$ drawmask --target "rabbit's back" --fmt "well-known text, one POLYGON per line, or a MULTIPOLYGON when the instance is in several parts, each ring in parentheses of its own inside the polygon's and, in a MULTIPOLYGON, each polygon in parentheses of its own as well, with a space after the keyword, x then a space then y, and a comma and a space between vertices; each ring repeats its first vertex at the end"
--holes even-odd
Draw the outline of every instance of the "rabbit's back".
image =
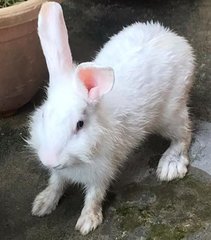
POLYGON ((135 23, 112 37, 104 46, 97 56, 95 62, 101 65, 110 66, 114 69, 115 77, 115 82, 113 90, 105 97, 104 102, 110 106, 117 117, 123 115, 128 115, 132 117, 128 121, 139 116, 140 122, 146 122, 146 118, 150 123, 150 117, 153 121, 157 115, 162 114, 161 111, 166 108, 167 104, 171 105, 176 101, 185 97, 191 85, 191 77, 193 73, 194 65, 194 59, 191 47, 184 38, 179 36, 173 32, 157 23, 135 23))
POLYGON ((160 68, 159 63, 162 64, 162 59, 166 64, 171 63, 172 58, 176 58, 175 61, 177 62, 182 60, 191 62, 193 65, 193 59, 192 50, 191 46, 187 43, 186 39, 180 36, 168 29, 158 23, 149 23, 136 23, 124 28, 118 33, 111 37, 111 38, 103 47, 99 52, 95 58, 94 62, 104 66, 110 66, 114 68, 117 79, 119 75, 122 72, 126 73, 128 69, 133 70, 139 66, 148 67, 152 68, 155 61, 158 60, 157 65, 160 68))

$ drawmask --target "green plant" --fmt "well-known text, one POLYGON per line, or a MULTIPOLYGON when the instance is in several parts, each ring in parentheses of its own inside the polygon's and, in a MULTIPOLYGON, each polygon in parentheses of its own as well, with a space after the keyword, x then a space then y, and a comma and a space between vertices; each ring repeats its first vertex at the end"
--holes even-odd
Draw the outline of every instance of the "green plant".
POLYGON ((15 4, 21 2, 26 1, 28 0, 0 0, 0 8, 8 7, 15 4))

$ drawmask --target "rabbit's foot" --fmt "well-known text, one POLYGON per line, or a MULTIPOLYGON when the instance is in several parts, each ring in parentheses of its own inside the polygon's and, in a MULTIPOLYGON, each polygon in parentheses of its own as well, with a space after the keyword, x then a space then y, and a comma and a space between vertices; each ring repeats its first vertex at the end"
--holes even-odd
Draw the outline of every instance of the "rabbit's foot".
POLYGON ((60 197, 52 188, 48 186, 47 188, 40 193, 38 194, 33 203, 32 212, 33 215, 38 216, 40 217, 51 213, 56 207, 58 203, 60 197))
POLYGON ((81 215, 78 220, 75 229, 78 230, 79 230, 82 235, 86 235, 87 234, 91 231, 95 230, 97 227, 97 226, 101 224, 103 220, 102 212, 101 208, 98 212, 92 211, 93 210, 83 212, 83 210, 81 214, 81 215))
POLYGON ((163 181, 170 181, 177 178, 182 178, 186 175, 187 171, 187 166, 189 162, 187 157, 186 157, 182 155, 169 155, 165 156, 165 154, 160 160, 159 165, 158 163, 157 174, 158 178, 163 181))

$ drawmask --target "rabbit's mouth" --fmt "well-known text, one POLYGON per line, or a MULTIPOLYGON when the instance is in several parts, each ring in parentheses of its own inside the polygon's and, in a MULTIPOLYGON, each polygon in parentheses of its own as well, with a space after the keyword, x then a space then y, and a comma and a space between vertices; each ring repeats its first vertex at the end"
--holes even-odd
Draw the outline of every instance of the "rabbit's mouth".
POLYGON ((55 170, 62 170, 66 168, 67 168, 67 166, 60 164, 52 168, 55 170))

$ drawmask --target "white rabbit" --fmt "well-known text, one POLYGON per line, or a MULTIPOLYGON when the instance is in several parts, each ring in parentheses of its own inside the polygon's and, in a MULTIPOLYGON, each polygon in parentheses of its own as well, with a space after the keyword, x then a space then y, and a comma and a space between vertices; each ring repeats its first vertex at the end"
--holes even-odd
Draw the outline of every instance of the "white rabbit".
POLYGON ((187 106, 188 94, 191 86, 195 63, 192 49, 186 40, 158 23, 136 23, 125 28, 106 43, 93 61, 76 65, 72 61, 66 28, 61 7, 58 3, 49 2, 43 4, 39 14, 38 25, 38 32, 49 71, 50 78, 46 101, 32 115, 30 125, 30 138, 28 142, 38 155, 40 161, 52 172, 47 188, 38 195, 33 204, 32 214, 39 216, 51 213, 55 208, 68 182, 81 183, 85 188, 86 193, 84 206, 75 228, 85 235, 102 223, 102 203, 111 180, 115 178, 116 173, 126 160, 129 153, 150 133, 158 133, 171 140, 171 144, 160 160, 157 170, 158 179, 168 181, 185 176, 189 162, 188 151, 191 139, 190 123, 187 106))

